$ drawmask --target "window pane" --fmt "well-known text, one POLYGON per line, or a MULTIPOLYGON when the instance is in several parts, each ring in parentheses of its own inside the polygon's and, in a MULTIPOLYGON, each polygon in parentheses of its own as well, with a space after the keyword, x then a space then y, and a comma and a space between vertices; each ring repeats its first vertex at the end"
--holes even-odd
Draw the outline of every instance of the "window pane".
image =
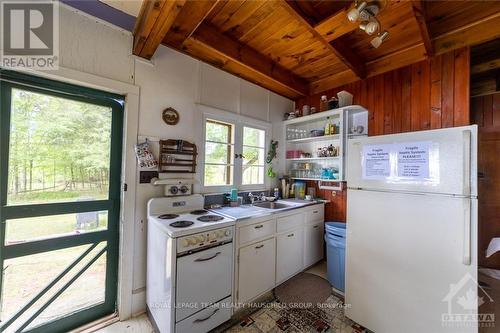
POLYGON ((244 165, 264 165, 264 149, 260 148, 247 147, 243 147, 243 153, 244 157, 243 162, 244 165))
POLYGON ((85 200, 107 199, 108 195, 112 108, 100 106, 18 89, 12 89, 11 124, 9 154, 8 191, 7 200, 8 204, 22 204, 85 200))
POLYGON ((206 140, 210 141, 230 143, 232 142, 232 125, 219 122, 212 121, 207 119, 206 126, 206 140))
POLYGON ((38 217, 6 220, 6 231, 5 244, 8 245, 29 241, 73 235, 102 230, 106 230, 108 223, 108 215, 106 211, 101 212, 89 212, 38 217))
POLYGON ((242 181, 243 185, 260 184, 264 184, 264 167, 262 166, 244 166, 243 169, 243 174, 242 181))
POLYGON ((205 148, 205 162, 207 163, 228 164, 232 164, 233 157, 232 150, 233 149, 231 145, 211 143, 207 142, 205 148))
MULTIPOLYGON (((4 261, 0 320, 4 321, 9 318, 36 295, 85 251, 91 245, 85 245, 76 247, 58 250, 20 257, 4 261)), ((105 253, 84 273, 38 317, 32 322, 31 327, 50 321, 76 311, 104 301, 105 291, 106 263, 106 253, 105 253)), ((107 243, 103 242, 93 250, 56 284, 22 316, 9 327, 9 329, 17 327, 34 313, 104 247, 107 243)))
POLYGON ((233 185, 233 176, 232 178, 233 171, 233 167, 224 165, 205 165, 205 177, 204 184, 205 186, 224 185, 233 185))
POLYGON ((249 127, 244 127, 243 140, 243 145, 250 146, 265 148, 265 131, 263 130, 258 129, 249 127))

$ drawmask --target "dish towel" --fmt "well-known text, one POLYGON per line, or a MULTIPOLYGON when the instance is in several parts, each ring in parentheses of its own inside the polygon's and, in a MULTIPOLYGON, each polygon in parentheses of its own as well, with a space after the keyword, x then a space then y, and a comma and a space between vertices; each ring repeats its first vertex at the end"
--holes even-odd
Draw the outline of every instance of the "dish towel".
POLYGON ((499 251, 500 251, 500 237, 495 237, 497 238, 493 238, 490 242, 486 252, 486 257, 488 258, 492 256, 495 253, 499 251))

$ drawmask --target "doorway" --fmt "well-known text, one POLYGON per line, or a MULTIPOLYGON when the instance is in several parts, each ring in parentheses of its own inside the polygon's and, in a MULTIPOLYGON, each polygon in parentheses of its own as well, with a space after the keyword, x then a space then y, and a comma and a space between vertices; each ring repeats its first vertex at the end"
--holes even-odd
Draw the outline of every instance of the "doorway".
POLYGON ((9 71, 1 70, 0 75, 0 264, 2 271, 0 278, 0 331, 45 332, 65 332, 116 311, 121 157, 124 97, 122 96, 9 71))

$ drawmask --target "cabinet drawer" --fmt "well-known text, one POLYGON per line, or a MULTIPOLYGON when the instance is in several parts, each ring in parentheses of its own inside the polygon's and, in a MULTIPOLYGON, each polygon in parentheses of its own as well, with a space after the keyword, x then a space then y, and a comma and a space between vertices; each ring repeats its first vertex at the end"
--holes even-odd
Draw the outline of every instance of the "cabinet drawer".
POLYGON ((308 223, 323 222, 324 220, 324 205, 318 205, 315 208, 306 212, 306 222, 308 223))
POLYGON ((231 297, 229 297, 204 309, 183 320, 176 324, 176 333, 205 333, 218 326, 231 318, 231 297))
POLYGON ((267 220, 262 222, 246 226, 239 229, 239 244, 244 244, 250 242, 254 240, 261 239, 268 236, 273 235, 275 231, 275 220, 267 220))
POLYGON ((288 230, 296 228, 302 225, 304 220, 304 213, 297 213, 299 214, 290 215, 278 218, 277 221, 277 232, 279 233, 288 230))

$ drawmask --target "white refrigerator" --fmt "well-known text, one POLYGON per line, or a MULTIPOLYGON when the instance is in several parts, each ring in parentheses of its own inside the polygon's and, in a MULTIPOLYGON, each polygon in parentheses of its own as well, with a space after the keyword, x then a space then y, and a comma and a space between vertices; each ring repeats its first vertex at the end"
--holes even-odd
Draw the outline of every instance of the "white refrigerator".
POLYGON ((374 332, 387 333, 402 333, 477 332, 477 264, 477 126, 460 127, 354 139, 349 142, 347 185, 346 285, 345 289, 346 315, 350 318, 374 332))

